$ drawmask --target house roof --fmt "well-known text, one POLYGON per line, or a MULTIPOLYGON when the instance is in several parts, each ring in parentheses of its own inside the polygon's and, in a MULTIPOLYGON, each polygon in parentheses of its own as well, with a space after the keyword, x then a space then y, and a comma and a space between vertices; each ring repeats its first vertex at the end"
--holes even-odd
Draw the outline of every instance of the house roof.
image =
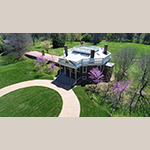
POLYGON ((107 62, 105 65, 105 66, 112 67, 116 64, 115 63, 107 62))
MULTIPOLYGON (((104 57, 108 56, 103 53, 104 48, 100 48, 99 46, 92 46, 88 45, 84 46, 77 46, 70 49, 68 49, 68 54, 67 58, 65 53, 64 51, 64 55, 59 58, 62 58, 72 61, 76 62, 82 59, 86 59, 90 58, 91 50, 94 50, 95 51, 94 58, 106 58, 104 57)), ((108 54, 110 54, 109 51, 108 54)))

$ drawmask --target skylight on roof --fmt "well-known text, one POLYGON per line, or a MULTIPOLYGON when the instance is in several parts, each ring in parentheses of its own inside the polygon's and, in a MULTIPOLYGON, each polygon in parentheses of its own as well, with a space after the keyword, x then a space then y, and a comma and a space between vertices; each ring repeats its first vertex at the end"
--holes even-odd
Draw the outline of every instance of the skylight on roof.
POLYGON ((81 53, 90 54, 91 52, 91 50, 95 50, 95 52, 99 51, 99 47, 97 46, 77 46, 72 48, 73 52, 77 52, 81 53))

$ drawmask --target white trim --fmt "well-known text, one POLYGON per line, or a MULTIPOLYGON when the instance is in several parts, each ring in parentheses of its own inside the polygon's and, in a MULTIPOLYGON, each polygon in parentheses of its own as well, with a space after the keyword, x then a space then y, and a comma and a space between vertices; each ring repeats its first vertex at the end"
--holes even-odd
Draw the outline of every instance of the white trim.
POLYGON ((82 66, 82 73, 87 73, 87 66, 82 66), (84 67, 86 67, 86 71, 84 71, 84 67))

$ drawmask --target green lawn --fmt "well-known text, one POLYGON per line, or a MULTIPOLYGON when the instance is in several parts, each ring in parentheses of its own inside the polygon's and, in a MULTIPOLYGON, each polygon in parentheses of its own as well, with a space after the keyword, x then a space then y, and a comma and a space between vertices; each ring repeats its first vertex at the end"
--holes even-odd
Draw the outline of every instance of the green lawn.
MULTIPOLYGON (((3 66, 1 61, 0 65, 1 63, 0 70, 0 88, 2 88, 9 85, 17 83, 24 81, 33 80, 38 78, 36 78, 36 74, 33 70, 33 65, 34 67, 33 60, 31 59, 26 59, 21 61, 20 61, 10 64, 4 65, 3 66)), ((53 73, 45 74, 42 76, 37 79, 48 79, 53 80, 55 75, 58 73, 56 72, 53 73)), ((1 55, 0 57, 1 59, 1 55)))
POLYGON ((35 87, 30 87, 19 89, 15 91, 9 93, 1 97, 0 98, 0 117, 56 117, 59 115, 62 108, 62 100, 60 95, 54 90, 49 88, 43 87, 33 86, 35 87))
MULTIPOLYGON (((5 61, 1 59, 2 57, 0 56, 0 88, 2 88, 6 86, 24 81, 37 79, 35 72, 32 70, 33 66, 33 60, 29 59, 27 59, 13 63, 9 63, 3 62, 5 61)), ((81 112, 80 116, 83 117, 92 117, 105 116, 109 116, 105 107, 106 106, 100 106, 95 103, 93 99, 92 101, 85 90, 86 88, 87 87, 78 86, 73 88, 73 89, 79 100, 81 105, 81 112)), ((133 43, 127 43, 111 42, 103 41, 97 45, 103 48, 105 44, 108 44, 108 51, 109 51, 113 54, 117 51, 122 49, 122 48, 127 46, 136 47, 139 49, 139 53, 142 52, 146 53, 150 52, 150 45, 139 44, 133 43)), ((54 49, 53 48, 49 50, 49 53, 52 54, 60 56, 63 54, 64 47, 60 48, 54 49)), ((53 80, 57 73, 55 73, 57 72, 49 74, 45 74, 41 77, 38 78, 42 79, 49 79, 53 80)), ((30 47, 29 50, 35 50, 39 51, 43 50, 40 45, 41 41, 34 44, 36 45, 30 47)), ((67 42, 66 45, 68 45, 68 48, 72 48, 74 46, 80 45, 80 42, 67 42)), ((134 64, 129 71, 129 75, 133 80, 134 71, 136 71, 136 67, 134 64)), ((92 43, 83 43, 86 44, 92 45, 92 43)), ((96 97, 100 99, 99 95, 96 97)))
POLYGON ((112 53, 113 54, 117 51, 118 51, 127 46, 128 46, 139 49, 139 52, 137 56, 139 56, 140 52, 145 53, 146 53, 150 52, 150 45, 139 44, 135 43, 128 43, 114 42, 103 41, 99 44, 97 44, 101 47, 104 47, 105 44, 108 44, 108 51, 112 53))
MULTIPOLYGON (((128 46, 130 46, 134 48, 138 48, 139 50, 139 54, 140 52, 144 52, 145 53, 150 52, 150 45, 147 45, 135 43, 129 43, 113 42, 103 41, 98 44, 97 45, 97 46, 104 47, 105 44, 108 44, 108 51, 112 53, 112 54, 119 50, 120 50, 125 47, 128 46)), ((49 50, 50 55, 51 54, 60 56, 64 54, 63 53, 64 47, 60 48, 54 48, 53 50, 53 48, 49 50)), ((35 46, 32 46, 28 49, 33 51, 35 51, 33 50, 40 51, 44 50, 45 52, 47 51, 41 48, 41 43, 39 40, 36 44, 35 42, 35 46)), ((81 44, 80 43, 80 42, 68 42, 64 43, 68 46, 68 49, 81 44)), ((93 45, 93 43, 84 42, 84 44, 91 45, 93 45)))
POLYGON ((80 113, 80 117, 109 117, 109 115, 106 110, 105 110, 94 102, 94 101, 90 99, 89 95, 87 94, 85 90, 86 90, 86 87, 83 87, 79 85, 79 86, 73 88, 73 90, 77 96, 80 102, 81 111, 80 113))
MULTIPOLYGON (((49 50, 49 54, 51 54, 59 56, 63 55, 63 53, 64 47, 60 47, 62 48, 52 48, 49 50)), ((35 43, 35 46, 31 46, 29 49, 29 50, 34 51, 40 51, 40 53, 43 49, 44 50, 46 54, 47 52, 45 49, 41 48, 41 42, 39 41, 35 43)), ((68 47, 68 49, 73 47, 76 46, 80 45, 80 42, 67 42, 65 43, 68 47)), ((91 43, 87 43, 85 44, 91 45, 91 43)))

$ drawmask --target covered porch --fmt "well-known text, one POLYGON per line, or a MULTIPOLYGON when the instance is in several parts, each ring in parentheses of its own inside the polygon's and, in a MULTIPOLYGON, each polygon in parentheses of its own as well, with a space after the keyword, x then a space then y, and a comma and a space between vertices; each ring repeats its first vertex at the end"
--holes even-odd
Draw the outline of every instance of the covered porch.
POLYGON ((69 77, 76 80, 80 78, 81 78, 81 67, 78 68, 78 69, 66 66, 62 65, 59 65, 60 71, 59 73, 62 75, 69 77))

